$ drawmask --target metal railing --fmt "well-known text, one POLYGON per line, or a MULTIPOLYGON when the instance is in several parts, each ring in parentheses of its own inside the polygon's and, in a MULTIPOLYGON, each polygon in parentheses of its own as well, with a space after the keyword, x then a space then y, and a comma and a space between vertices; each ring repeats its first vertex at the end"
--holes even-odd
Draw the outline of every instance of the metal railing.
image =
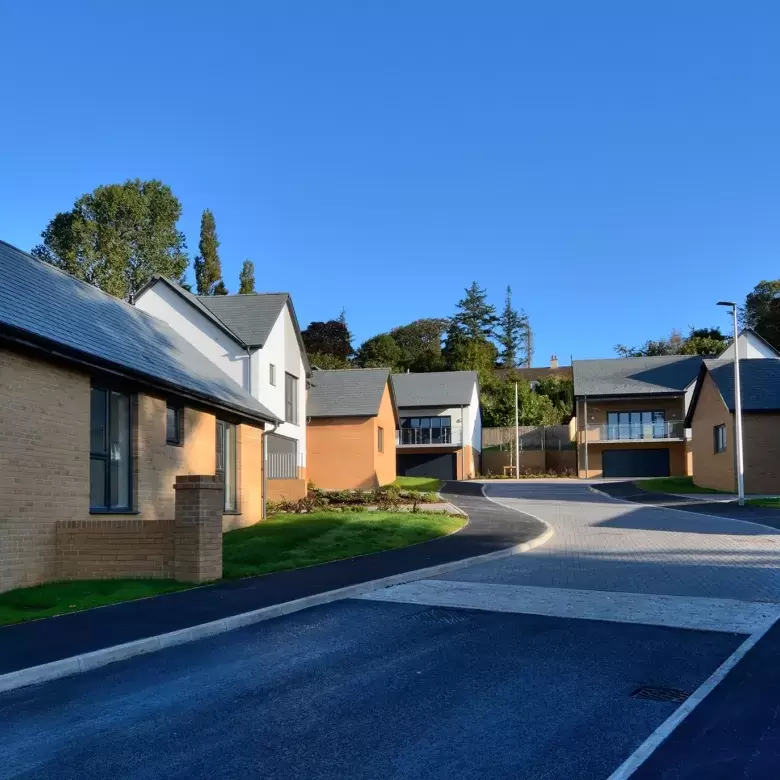
POLYGON ((302 464, 302 460, 301 456, 295 453, 266 453, 266 475, 268 479, 298 479, 298 469, 302 464))
POLYGON ((460 428, 443 427, 441 428, 403 428, 396 431, 396 442, 397 446, 428 446, 451 445, 461 445, 462 433, 460 428))
POLYGON ((655 421, 646 423, 621 423, 587 424, 586 429, 586 437, 589 442, 596 441, 617 441, 662 440, 666 439, 681 440, 685 438, 686 434, 684 421, 655 421))
MULTIPOLYGON (((572 432, 568 425, 552 425, 548 426, 519 426, 519 436, 520 450, 561 450, 574 448, 575 444, 572 440, 572 432)), ((482 432, 482 448, 498 447, 502 450, 514 450, 515 442, 515 427, 497 427, 495 428, 484 428, 482 432)))

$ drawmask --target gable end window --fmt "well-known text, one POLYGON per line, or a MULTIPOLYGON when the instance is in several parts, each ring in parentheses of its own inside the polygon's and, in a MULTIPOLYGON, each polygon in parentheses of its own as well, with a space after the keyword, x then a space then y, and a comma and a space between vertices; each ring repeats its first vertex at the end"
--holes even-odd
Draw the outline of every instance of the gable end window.
POLYGON ((128 394, 92 387, 90 403, 90 509, 94 512, 129 512, 132 507, 132 455, 131 432, 131 400, 128 394))
POLYGON ((714 426, 713 433, 714 431, 714 453, 719 453, 726 452, 727 446, 726 427, 724 423, 720 425, 714 426))
POLYGON ((183 408, 168 404, 166 408, 166 443, 175 446, 183 446, 183 408))
POLYGON ((378 452, 383 453, 384 451, 384 430, 382 427, 378 427, 377 432, 377 442, 378 452))
POLYGON ((285 373, 285 422, 291 423, 297 425, 299 421, 298 418, 298 379, 289 373, 285 373))
POLYGON ((234 424, 218 420, 216 426, 216 474, 221 477, 224 484, 224 503, 223 510, 227 513, 238 513, 237 489, 236 428, 234 424))
POLYGON ((269 382, 271 386, 276 386, 276 368, 274 364, 269 364, 269 382))

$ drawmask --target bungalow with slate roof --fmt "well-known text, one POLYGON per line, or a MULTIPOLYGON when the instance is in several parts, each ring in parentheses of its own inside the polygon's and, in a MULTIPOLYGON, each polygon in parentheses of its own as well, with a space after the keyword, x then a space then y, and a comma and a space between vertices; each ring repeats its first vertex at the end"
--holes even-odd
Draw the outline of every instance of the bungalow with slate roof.
MULTIPOLYGON (((703 360, 686 421, 692 430, 693 480, 696 485, 728 492, 736 492, 735 450, 734 444, 735 418, 734 368, 731 360, 703 360)), ((740 361, 740 382, 742 399, 744 483, 746 493, 780 494, 780 360, 770 358, 740 361)))
POLYGON ((0 591, 52 580, 115 577, 171 577, 201 581, 221 576, 221 536, 223 529, 253 524, 264 516, 261 470, 264 427, 281 423, 278 415, 261 403, 164 322, 5 243, 0 244, 0 591), (190 495, 189 509, 180 517, 180 497, 190 495), (204 534, 201 521, 211 523, 204 534))
POLYGON ((331 490, 344 489, 368 489, 392 483, 396 477, 396 451, 395 432, 397 420, 389 369, 373 368, 369 369, 314 370, 308 401, 308 472, 311 481, 320 488, 331 490))

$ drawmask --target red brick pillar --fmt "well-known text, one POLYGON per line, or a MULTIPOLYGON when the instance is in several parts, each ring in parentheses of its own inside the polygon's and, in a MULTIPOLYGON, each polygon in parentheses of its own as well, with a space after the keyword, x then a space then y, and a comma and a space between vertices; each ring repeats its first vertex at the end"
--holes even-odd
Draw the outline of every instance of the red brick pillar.
POLYGON ((222 578, 222 515, 224 503, 222 481, 216 476, 200 476, 177 476, 175 484, 174 563, 174 576, 178 581, 205 582, 222 578))

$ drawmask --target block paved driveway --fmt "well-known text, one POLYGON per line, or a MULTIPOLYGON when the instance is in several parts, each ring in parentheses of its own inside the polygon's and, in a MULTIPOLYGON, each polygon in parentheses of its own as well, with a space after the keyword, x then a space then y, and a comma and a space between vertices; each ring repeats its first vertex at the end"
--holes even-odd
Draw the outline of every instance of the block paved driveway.
POLYGON ((733 599, 755 602, 780 602, 780 530, 727 518, 702 516, 687 512, 629 504, 594 494, 580 481, 529 481, 516 483, 496 482, 485 485, 488 496, 504 505, 533 515, 553 526, 556 535, 542 547, 505 560, 461 570, 441 577, 446 580, 694 597, 733 599))

